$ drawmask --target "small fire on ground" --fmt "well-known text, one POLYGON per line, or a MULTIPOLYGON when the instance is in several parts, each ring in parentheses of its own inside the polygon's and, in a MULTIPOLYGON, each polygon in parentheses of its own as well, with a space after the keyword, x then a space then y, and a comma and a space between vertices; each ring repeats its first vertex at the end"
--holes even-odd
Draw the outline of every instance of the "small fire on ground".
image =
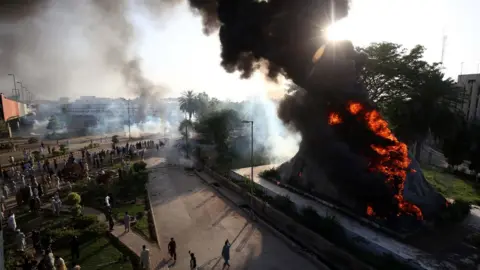
MULTIPOLYGON (((410 161, 406 144, 399 141, 388 127, 388 123, 383 119, 378 111, 374 110, 366 111, 363 105, 357 102, 350 102, 346 109, 353 115, 359 116, 359 120, 365 121, 369 129, 377 135, 391 141, 391 145, 387 146, 375 145, 373 144, 369 146, 379 155, 379 158, 370 162, 369 169, 374 172, 379 172, 386 176, 386 184, 390 186, 395 192, 394 199, 395 197, 399 210, 398 217, 402 214, 415 215, 417 219, 422 220, 423 216, 419 207, 404 200, 403 195, 405 181, 407 176, 407 172, 410 161)), ((333 112, 329 114, 328 124, 333 125, 344 123, 338 112, 333 112)), ((370 216, 375 216, 375 210, 371 205, 367 205, 366 214, 370 216)))

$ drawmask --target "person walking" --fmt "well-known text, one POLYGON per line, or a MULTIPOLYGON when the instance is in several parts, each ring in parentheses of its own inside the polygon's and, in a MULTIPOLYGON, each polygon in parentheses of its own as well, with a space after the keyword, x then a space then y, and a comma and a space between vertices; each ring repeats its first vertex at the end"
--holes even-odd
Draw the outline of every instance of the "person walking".
POLYGON ((150 258, 149 249, 147 249, 145 245, 143 245, 142 250, 140 256, 140 258, 141 266, 143 270, 149 270, 150 268, 150 258))
POLYGON ((79 260, 80 256, 80 245, 77 236, 73 236, 71 242, 70 241, 71 251, 72 261, 75 262, 79 260))
POLYGON ((176 243, 174 239, 175 238, 171 238, 171 239, 168 245, 168 251, 170 255, 171 259, 173 259, 175 262, 177 258, 176 251, 176 243))
POLYGON ((55 255, 55 266, 57 270, 67 270, 64 259, 57 255, 56 257, 55 255))
POLYGON ((130 230, 130 215, 129 217, 128 212, 125 212, 124 218, 123 222, 124 221, 125 232, 129 232, 130 230))
POLYGON ((230 245, 228 238, 225 242, 225 243, 222 250, 222 254, 221 254, 224 260, 223 269, 228 266, 229 269, 230 265, 229 263, 230 257, 230 251, 231 243, 230 245))
POLYGON ((190 269, 192 270, 196 270, 197 268, 196 258, 193 252, 192 254, 189 250, 190 258, 191 256, 190 261, 190 269))

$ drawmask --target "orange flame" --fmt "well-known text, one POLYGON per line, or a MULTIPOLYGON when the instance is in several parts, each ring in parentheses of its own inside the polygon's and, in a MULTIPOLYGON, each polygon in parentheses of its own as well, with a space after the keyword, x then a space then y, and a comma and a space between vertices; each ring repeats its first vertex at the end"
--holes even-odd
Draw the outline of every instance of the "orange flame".
POLYGON ((370 205, 367 206, 367 210, 366 212, 368 216, 374 216, 375 214, 374 210, 373 209, 370 205))
POLYGON ((342 120, 339 114, 337 113, 332 113, 329 115, 329 119, 328 121, 329 125, 336 125, 342 123, 342 120))
MULTIPOLYGON (((371 145, 371 147, 379 156, 379 160, 370 164, 372 170, 377 171, 387 176, 386 183, 392 186, 396 192, 394 196, 397 201, 400 212, 399 215, 402 213, 412 214, 416 215, 417 219, 422 220, 423 216, 420 208, 415 205, 405 201, 403 197, 404 185, 407 176, 407 172, 410 161, 406 144, 399 141, 388 127, 388 123, 383 119, 378 111, 374 110, 365 113, 365 119, 370 130, 376 134, 393 142, 393 145, 386 146, 371 145), (400 180, 399 183, 395 183, 395 180, 400 180)), ((363 110, 363 106, 359 103, 352 102, 348 105, 347 110, 355 116, 363 110)), ((375 213, 372 207, 368 205, 367 210, 367 215, 374 215, 375 213)))
POLYGON ((349 103, 348 108, 349 112, 354 115, 357 115, 363 108, 361 104, 360 103, 356 103, 353 102, 349 103))

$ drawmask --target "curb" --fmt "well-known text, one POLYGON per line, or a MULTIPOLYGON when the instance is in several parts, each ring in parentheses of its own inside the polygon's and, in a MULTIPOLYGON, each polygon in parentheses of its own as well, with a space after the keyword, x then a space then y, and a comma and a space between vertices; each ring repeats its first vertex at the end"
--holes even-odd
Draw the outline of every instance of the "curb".
POLYGON ((156 244, 161 251, 160 240, 157 230, 157 226, 153 208, 149 189, 148 186, 150 182, 150 171, 149 173, 149 179, 146 186, 147 195, 150 209, 150 211, 149 211, 152 216, 152 221, 155 228, 155 229, 156 244))
MULTIPOLYGON (((277 237, 281 239, 291 250, 304 257, 312 263, 319 269, 323 269, 327 270, 331 268, 326 265, 322 262, 311 255, 312 253, 304 252, 302 248, 295 243, 289 239, 290 238, 266 222, 261 216, 257 214, 255 221, 258 221, 269 230, 277 237)), ((218 188, 211 184, 206 180, 195 170, 195 175, 199 177, 204 183, 211 187, 222 197, 226 199, 233 204, 238 208, 247 214, 247 215, 248 219, 252 219, 248 215, 250 214, 248 211, 240 207, 231 199, 226 195, 218 188)), ((218 183, 218 181, 215 182, 218 183)))

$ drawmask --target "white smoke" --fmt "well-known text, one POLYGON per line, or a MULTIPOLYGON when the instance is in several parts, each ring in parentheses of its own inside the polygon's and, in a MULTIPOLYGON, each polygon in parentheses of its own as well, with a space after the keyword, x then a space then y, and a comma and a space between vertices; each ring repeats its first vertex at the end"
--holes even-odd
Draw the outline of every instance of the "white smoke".
POLYGON ((272 99, 265 94, 251 99, 243 106, 243 113, 248 119, 244 120, 253 120, 254 122, 253 134, 254 140, 254 151, 260 151, 262 147, 266 150, 271 163, 280 163, 286 161, 294 156, 298 150, 301 139, 301 135, 286 128, 277 115, 277 108, 278 104, 272 99))
POLYGON ((132 138, 138 138, 143 136, 155 134, 159 134, 159 136, 167 136, 171 132, 172 128, 171 124, 167 121, 163 120, 159 117, 147 116, 146 120, 147 121, 131 125, 130 126, 130 131, 129 129, 128 125, 124 125, 125 136, 129 136, 129 131, 132 138))

